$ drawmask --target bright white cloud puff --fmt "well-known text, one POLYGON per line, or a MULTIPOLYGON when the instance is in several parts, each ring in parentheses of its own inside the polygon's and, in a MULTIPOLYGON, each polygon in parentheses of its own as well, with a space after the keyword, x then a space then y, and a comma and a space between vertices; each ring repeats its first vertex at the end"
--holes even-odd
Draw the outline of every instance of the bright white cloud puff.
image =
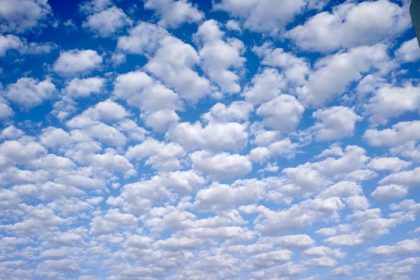
POLYGON ((67 1, 26 0, 16 1, 0 0, 0 279, 56 280, 65 279, 91 280, 172 279, 341 279, 386 280, 416 279, 420 268, 419 216, 420 156, 420 94, 418 68, 420 50, 408 14, 409 1, 235 0, 200 1, 196 0, 89 0, 67 1))

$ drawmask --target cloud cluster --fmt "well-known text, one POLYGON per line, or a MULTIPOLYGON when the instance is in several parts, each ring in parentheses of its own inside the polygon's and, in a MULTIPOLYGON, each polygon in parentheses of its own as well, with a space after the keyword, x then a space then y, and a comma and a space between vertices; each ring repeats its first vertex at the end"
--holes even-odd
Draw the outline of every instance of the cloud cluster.
POLYGON ((420 263, 418 188, 420 184, 420 94, 416 64, 420 53, 407 18, 408 1, 317 1, 229 0, 211 1, 169 0, 122 1, 116 0, 52 1, 38 0, 0 1, 0 275, 0 279, 75 279, 79 280, 158 279, 345 279, 390 280, 415 279, 420 263))

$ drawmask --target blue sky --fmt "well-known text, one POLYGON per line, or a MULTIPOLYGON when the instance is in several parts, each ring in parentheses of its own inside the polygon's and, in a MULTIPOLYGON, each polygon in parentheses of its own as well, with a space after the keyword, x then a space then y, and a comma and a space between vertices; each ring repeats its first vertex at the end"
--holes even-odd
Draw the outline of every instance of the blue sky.
POLYGON ((108 279, 358 279, 393 280, 413 279, 420 272, 419 205, 420 169, 420 102, 419 71, 420 51, 408 12, 410 1, 246 0, 193 1, 189 0, 88 0, 82 1, 0 0, 0 279, 108 279))

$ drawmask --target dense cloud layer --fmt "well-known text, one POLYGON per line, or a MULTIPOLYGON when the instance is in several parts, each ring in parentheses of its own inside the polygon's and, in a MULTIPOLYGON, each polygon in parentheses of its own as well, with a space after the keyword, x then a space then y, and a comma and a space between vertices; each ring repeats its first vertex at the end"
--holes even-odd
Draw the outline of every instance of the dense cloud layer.
POLYGON ((99 0, 61 1, 31 0, 0 0, 0 279, 76 279, 80 280, 155 279, 351 279, 398 280, 415 279, 420 271, 419 213, 420 159, 420 93, 418 71, 420 52, 408 15, 408 1, 234 0, 197 1, 189 0, 153 0, 137 1, 99 0))

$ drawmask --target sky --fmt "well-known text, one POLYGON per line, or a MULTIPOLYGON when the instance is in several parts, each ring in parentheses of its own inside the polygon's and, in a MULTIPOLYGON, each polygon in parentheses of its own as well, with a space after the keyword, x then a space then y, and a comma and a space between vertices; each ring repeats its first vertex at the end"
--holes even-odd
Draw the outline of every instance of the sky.
POLYGON ((80 1, 40 0, 0 0, 0 279, 21 280, 75 279, 80 280, 183 279, 307 279, 415 280, 420 271, 420 118, 420 51, 409 15, 409 1, 259 0, 84 0, 80 1))

